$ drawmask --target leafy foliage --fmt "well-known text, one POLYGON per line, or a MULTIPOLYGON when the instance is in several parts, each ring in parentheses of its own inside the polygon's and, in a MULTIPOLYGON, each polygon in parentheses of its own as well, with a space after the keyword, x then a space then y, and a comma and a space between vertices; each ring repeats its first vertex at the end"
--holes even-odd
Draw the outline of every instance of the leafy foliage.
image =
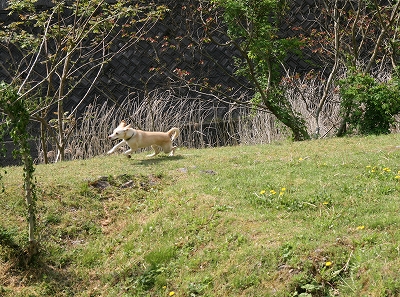
POLYGON ((236 59, 236 75, 246 77, 254 87, 254 97, 253 104, 257 106, 262 105, 274 114, 278 119, 292 130, 295 140, 302 140, 310 138, 300 116, 293 111, 280 85, 281 75, 281 64, 289 51, 297 49, 299 45, 299 40, 291 38, 283 38, 279 36, 280 20, 283 18, 288 7, 286 1, 266 0, 259 1, 249 0, 231 0, 227 1, 217 0, 213 0, 214 3, 223 10, 224 21, 227 28, 227 35, 235 46, 241 53, 241 59, 236 59))
MULTIPOLYGON (((27 102, 18 96, 20 95, 13 86, 2 82, 0 85, 0 109, 5 115, 5 123, 9 129, 9 134, 18 148, 12 152, 15 158, 19 157, 22 159, 24 175, 24 186, 27 209, 27 215, 29 239, 28 256, 28 262, 30 261, 30 257, 34 256, 37 252, 36 240, 34 235, 35 231, 36 217, 36 197, 35 184, 33 174, 35 170, 32 157, 30 153, 29 136, 27 129, 30 119, 30 115, 25 103, 27 102)), ((4 124, 0 126, 4 130, 4 124)))
POLYGON ((266 89, 271 82, 277 82, 280 78, 280 66, 279 62, 283 60, 288 50, 293 44, 286 39, 278 37, 279 22, 279 18, 283 16, 285 8, 280 1, 246 1, 230 1, 216 1, 224 10, 224 14, 225 22, 228 28, 228 34, 230 38, 239 44, 244 54, 246 59, 238 61, 238 74, 245 75, 251 80, 257 79, 260 84, 266 89))
POLYGON ((396 76, 390 81, 386 83, 379 83, 370 75, 362 73, 355 73, 348 76, 348 77, 340 81, 342 100, 341 105, 342 113, 348 122, 352 130, 354 130, 364 135, 371 134, 386 134, 390 133, 390 127, 394 120, 394 116, 400 112, 400 93, 399 80, 396 76))

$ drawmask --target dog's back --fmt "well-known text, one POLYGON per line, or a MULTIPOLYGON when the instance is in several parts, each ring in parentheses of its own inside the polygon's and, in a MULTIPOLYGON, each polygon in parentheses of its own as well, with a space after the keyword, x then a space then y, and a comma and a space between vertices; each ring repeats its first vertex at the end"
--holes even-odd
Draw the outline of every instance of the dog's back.
MULTIPOLYGON (((131 140, 136 143, 138 148, 143 148, 148 147, 152 145, 164 146, 166 144, 171 143, 171 138, 168 132, 153 132, 149 131, 135 130, 135 135, 131 140)), ((131 141, 128 141, 128 145, 129 143, 131 141)))

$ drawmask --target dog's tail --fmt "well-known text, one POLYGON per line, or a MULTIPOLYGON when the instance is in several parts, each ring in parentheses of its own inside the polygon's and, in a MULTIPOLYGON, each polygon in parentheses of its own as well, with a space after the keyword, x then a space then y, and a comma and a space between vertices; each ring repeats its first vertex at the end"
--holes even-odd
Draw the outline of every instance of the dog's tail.
POLYGON ((172 141, 176 139, 179 135, 180 134, 180 130, 178 128, 174 127, 175 128, 172 128, 167 132, 169 135, 172 141))

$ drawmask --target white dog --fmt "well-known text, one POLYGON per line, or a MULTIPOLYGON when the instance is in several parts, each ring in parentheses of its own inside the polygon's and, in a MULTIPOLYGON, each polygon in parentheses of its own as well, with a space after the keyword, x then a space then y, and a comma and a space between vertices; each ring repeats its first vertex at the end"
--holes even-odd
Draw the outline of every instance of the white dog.
POLYGON ((155 152, 147 156, 150 157, 157 155, 162 149, 165 153, 169 153, 169 156, 173 156, 176 148, 177 147, 172 145, 172 141, 178 137, 180 130, 174 127, 167 132, 151 132, 133 129, 130 125, 127 125, 125 121, 122 121, 109 137, 111 140, 122 139, 122 141, 116 145, 109 151, 106 153, 109 154, 114 153, 118 148, 126 144, 131 148, 123 153, 129 157, 130 157, 130 154, 134 152, 139 148, 143 148, 151 146, 155 152))

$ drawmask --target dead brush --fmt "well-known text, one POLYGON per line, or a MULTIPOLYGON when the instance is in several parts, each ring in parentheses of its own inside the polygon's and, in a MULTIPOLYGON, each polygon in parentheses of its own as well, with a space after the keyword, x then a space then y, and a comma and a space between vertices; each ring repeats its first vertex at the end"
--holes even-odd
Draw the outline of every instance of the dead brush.
MULTIPOLYGON (((71 134, 67 144, 68 152, 66 158, 70 160, 79 159, 85 159, 104 154, 114 145, 109 141, 108 136, 117 125, 123 120, 131 124, 134 128, 149 131, 166 131, 174 126, 180 128, 181 134, 176 141, 177 147, 198 148, 244 144, 264 144, 290 137, 290 131, 276 120, 275 116, 267 111, 254 110, 249 106, 230 105, 219 101, 196 98, 190 96, 184 97, 179 97, 168 91, 161 92, 155 89, 142 99, 137 96, 133 97, 129 96, 122 102, 117 104, 106 101, 99 103, 96 97, 92 103, 88 105, 71 134)), ((304 115, 308 127, 311 132, 314 127, 313 111, 315 106, 319 88, 317 80, 307 84, 299 82, 300 88, 287 88, 287 96, 294 110, 304 115)), ((337 124, 339 116, 338 112, 339 108, 338 98, 332 90, 332 99, 328 101, 321 115, 323 126, 322 132, 327 133, 337 124)), ((55 147, 49 151, 57 151, 55 147)), ((42 162, 41 157, 38 162, 42 162)))

